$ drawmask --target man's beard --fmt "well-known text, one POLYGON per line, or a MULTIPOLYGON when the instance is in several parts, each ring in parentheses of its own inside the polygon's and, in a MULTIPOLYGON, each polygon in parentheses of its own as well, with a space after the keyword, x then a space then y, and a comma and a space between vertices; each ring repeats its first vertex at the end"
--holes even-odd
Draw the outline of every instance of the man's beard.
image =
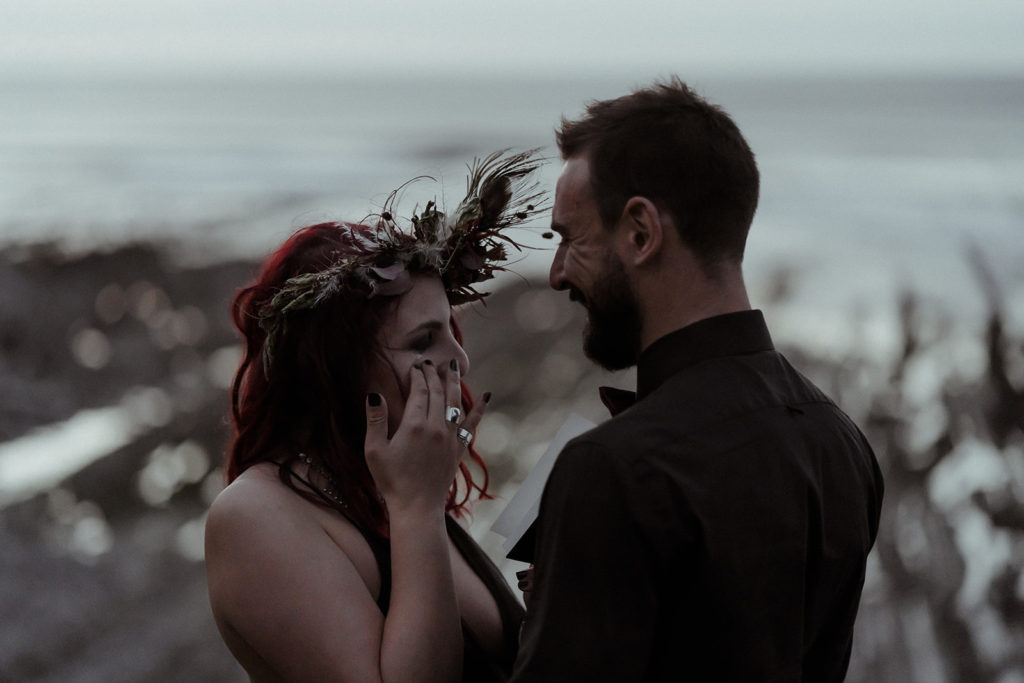
POLYGON ((588 313, 588 323, 584 333, 584 352, 592 360, 607 370, 620 370, 636 364, 640 346, 641 328, 640 314, 634 290, 621 261, 615 254, 610 253, 603 272, 596 281, 590 296, 584 300, 588 313))

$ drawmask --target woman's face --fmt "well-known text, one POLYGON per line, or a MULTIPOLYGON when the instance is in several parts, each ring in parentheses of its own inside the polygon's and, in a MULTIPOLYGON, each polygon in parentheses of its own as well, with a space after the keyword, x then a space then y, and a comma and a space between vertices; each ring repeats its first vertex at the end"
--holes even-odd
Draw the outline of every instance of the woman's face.
POLYGON ((368 391, 380 393, 384 398, 388 407, 389 434, 394 433, 400 423, 408 393, 411 368, 427 359, 432 362, 443 381, 450 372, 450 362, 456 359, 461 377, 467 376, 470 366, 469 359, 461 345, 456 341, 451 328, 451 310, 440 278, 426 275, 413 276, 413 287, 400 297, 390 312, 385 317, 377 336, 382 358, 371 368, 368 391))

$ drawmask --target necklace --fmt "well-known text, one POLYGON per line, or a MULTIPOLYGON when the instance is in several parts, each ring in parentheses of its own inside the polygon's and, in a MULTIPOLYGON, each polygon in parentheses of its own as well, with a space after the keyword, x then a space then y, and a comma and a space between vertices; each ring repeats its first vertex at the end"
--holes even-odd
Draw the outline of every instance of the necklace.
POLYGON ((336 483, 332 473, 319 462, 305 453, 300 452, 298 456, 301 461, 306 464, 309 469, 315 471, 319 478, 323 480, 324 484, 319 487, 319 491, 310 481, 305 482, 315 491, 322 494, 332 501, 343 507, 348 507, 338 492, 336 483))

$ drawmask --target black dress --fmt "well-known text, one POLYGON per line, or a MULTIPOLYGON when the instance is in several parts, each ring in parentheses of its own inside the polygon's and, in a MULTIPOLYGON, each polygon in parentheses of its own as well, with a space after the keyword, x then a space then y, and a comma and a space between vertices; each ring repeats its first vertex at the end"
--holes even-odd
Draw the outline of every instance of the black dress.
MULTIPOLYGON (((463 622, 464 649, 463 678, 464 683, 501 683, 509 679, 518 649, 519 629, 524 616, 524 609, 512 592, 500 571, 466 531, 451 516, 446 516, 446 526, 449 537, 474 573, 478 576, 496 601, 502 623, 503 641, 501 656, 496 658, 483 647, 463 622)), ((381 578, 381 588, 377 603, 384 615, 388 612, 391 584, 390 547, 388 541, 364 534, 375 556, 381 578)))

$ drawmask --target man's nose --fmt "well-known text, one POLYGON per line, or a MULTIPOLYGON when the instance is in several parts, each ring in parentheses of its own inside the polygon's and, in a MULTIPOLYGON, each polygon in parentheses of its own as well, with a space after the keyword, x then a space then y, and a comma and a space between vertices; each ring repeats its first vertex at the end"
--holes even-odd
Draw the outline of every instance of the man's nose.
POLYGON ((565 247, 559 246, 556 250, 550 269, 549 276, 549 283, 552 288, 556 290, 564 290, 568 288, 568 284, 566 280, 564 271, 565 253, 565 247))

